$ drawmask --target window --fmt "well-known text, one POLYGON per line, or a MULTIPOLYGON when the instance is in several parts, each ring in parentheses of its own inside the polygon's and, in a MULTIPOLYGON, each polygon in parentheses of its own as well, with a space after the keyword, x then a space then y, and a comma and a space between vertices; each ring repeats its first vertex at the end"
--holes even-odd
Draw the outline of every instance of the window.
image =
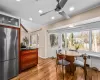
POLYGON ((62 47, 65 48, 65 34, 62 34, 62 47))
POLYGON ((39 47, 39 34, 37 34, 37 44, 39 47))
POLYGON ((56 34, 50 34, 50 41, 51 47, 59 46, 58 45, 58 35, 56 34))
POLYGON ((32 34, 30 37, 30 46, 34 46, 35 47, 39 46, 39 34, 32 34))
POLYGON ((96 52, 100 52, 100 30, 93 30, 92 33, 92 51, 96 52))
POLYGON ((81 50, 89 50, 89 31, 83 31, 79 32, 69 33, 67 35, 67 45, 68 49, 81 50))

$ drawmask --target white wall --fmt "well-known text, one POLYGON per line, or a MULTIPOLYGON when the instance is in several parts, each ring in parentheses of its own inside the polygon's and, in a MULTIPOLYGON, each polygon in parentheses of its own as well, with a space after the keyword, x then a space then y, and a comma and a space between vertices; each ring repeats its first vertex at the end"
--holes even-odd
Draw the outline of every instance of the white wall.
POLYGON ((46 54, 45 49, 46 49, 45 46, 45 36, 46 38, 45 33, 45 29, 43 27, 42 29, 39 33, 39 56, 43 58, 47 57, 44 55, 46 54))
POLYGON ((44 48, 47 46, 45 45, 47 40, 46 41, 47 37, 46 39, 47 35, 46 37, 46 30, 43 26, 40 30, 30 33, 31 35, 35 35, 39 34, 39 48, 38 46, 39 54, 38 53, 39 57, 44 58, 46 58, 46 50, 48 49, 44 48))
POLYGON ((33 22, 22 19, 21 20, 21 24, 30 32, 34 31, 39 30, 41 25, 39 24, 33 23, 33 22))

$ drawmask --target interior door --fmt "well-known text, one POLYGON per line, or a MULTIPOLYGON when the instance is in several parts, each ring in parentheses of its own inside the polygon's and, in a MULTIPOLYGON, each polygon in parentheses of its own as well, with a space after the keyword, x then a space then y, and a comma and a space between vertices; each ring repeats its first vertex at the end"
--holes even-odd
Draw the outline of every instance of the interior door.
POLYGON ((18 31, 16 29, 8 28, 7 29, 7 60, 14 59, 18 58, 18 31))
POLYGON ((0 27, 0 61, 5 61, 6 59, 6 28, 5 28, 1 26, 0 27))

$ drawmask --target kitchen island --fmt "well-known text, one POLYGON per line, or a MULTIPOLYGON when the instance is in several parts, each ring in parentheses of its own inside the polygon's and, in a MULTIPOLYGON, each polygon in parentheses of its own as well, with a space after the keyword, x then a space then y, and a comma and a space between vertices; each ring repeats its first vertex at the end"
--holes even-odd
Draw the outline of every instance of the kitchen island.
POLYGON ((30 49, 25 48, 21 48, 21 50, 19 56, 19 72, 21 72, 27 69, 32 68, 32 67, 37 65, 38 63, 38 48, 30 49))

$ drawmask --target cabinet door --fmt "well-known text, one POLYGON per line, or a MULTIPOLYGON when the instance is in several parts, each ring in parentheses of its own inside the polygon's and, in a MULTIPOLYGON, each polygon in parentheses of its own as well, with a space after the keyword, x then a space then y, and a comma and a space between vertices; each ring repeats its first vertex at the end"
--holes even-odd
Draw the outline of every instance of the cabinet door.
POLYGON ((6 28, 5 28, 1 26, 0 27, 0 61, 2 61, 6 60, 6 28))
POLYGON ((15 29, 7 28, 7 60, 14 59, 18 57, 18 31, 15 29))

